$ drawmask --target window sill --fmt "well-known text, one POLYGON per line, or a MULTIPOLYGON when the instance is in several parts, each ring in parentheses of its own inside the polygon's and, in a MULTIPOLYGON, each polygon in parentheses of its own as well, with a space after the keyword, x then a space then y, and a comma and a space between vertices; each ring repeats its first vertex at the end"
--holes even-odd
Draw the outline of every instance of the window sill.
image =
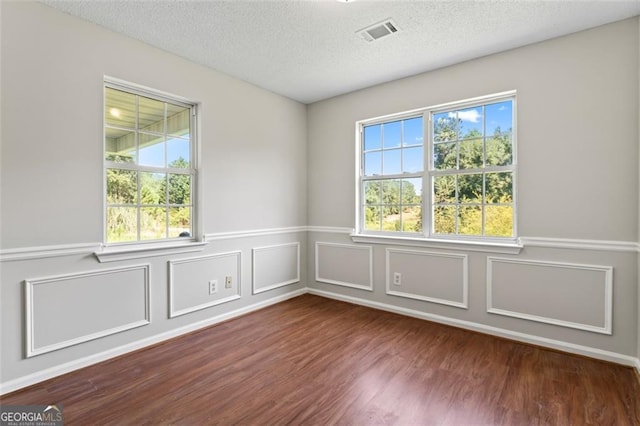
POLYGON ((519 254, 523 246, 519 240, 511 242, 477 241, 424 238, 419 238, 403 236, 381 235, 355 234, 351 234, 352 242, 357 243, 381 244, 420 247, 467 251, 474 251, 505 254, 519 254))
POLYGON ((192 241, 187 242, 171 243, 138 244, 138 245, 127 246, 107 247, 103 246, 100 251, 93 252, 100 263, 112 262, 173 254, 177 254, 201 251, 205 248, 207 242, 192 241))

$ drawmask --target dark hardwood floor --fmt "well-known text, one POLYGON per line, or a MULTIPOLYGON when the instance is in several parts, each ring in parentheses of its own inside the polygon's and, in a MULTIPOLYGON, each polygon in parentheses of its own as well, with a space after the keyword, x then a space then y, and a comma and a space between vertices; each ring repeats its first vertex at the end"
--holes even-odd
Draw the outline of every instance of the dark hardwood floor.
POLYGON ((640 385, 631 368, 561 353, 459 329, 314 296, 305 295, 244 316, 35 385, 0 398, 1 404, 63 404, 66 425, 109 424, 117 425, 162 424, 199 425, 212 424, 280 424, 515 425, 640 425, 640 385))

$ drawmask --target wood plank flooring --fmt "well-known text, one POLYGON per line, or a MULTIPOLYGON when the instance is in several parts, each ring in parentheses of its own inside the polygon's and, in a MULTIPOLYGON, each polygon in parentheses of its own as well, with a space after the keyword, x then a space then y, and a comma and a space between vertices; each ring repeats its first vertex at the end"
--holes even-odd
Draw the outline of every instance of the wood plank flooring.
POLYGON ((420 425, 640 425, 640 386, 631 368, 551 351, 502 339, 310 295, 305 295, 229 321, 41 383, 0 398, 0 404, 63 404, 66 425, 131 425, 154 424, 204 425, 211 424, 273 425, 277 424, 420 425))

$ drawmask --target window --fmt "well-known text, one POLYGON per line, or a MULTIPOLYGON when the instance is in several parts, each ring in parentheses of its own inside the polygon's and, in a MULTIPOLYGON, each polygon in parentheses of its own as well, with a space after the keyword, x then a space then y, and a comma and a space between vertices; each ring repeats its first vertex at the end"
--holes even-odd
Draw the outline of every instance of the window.
POLYGON ((105 82, 104 123, 105 205, 105 240, 107 244, 130 242, 153 241, 193 236, 195 179, 196 175, 194 134, 195 104, 144 91, 117 83, 105 82))
POLYGON ((515 93, 511 93, 420 110, 378 120, 369 120, 360 123, 359 229, 361 234, 385 234, 432 238, 513 240, 516 236, 515 225, 515 160, 514 141, 515 93))

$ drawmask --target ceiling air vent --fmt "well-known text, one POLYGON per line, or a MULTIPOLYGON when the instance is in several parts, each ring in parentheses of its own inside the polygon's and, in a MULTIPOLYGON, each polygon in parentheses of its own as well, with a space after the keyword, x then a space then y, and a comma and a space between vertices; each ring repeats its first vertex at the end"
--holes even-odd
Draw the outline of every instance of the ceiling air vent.
POLYGON ((383 21, 372 25, 356 32, 364 39, 369 42, 373 41, 394 33, 398 32, 398 26, 391 19, 387 19, 383 21))

